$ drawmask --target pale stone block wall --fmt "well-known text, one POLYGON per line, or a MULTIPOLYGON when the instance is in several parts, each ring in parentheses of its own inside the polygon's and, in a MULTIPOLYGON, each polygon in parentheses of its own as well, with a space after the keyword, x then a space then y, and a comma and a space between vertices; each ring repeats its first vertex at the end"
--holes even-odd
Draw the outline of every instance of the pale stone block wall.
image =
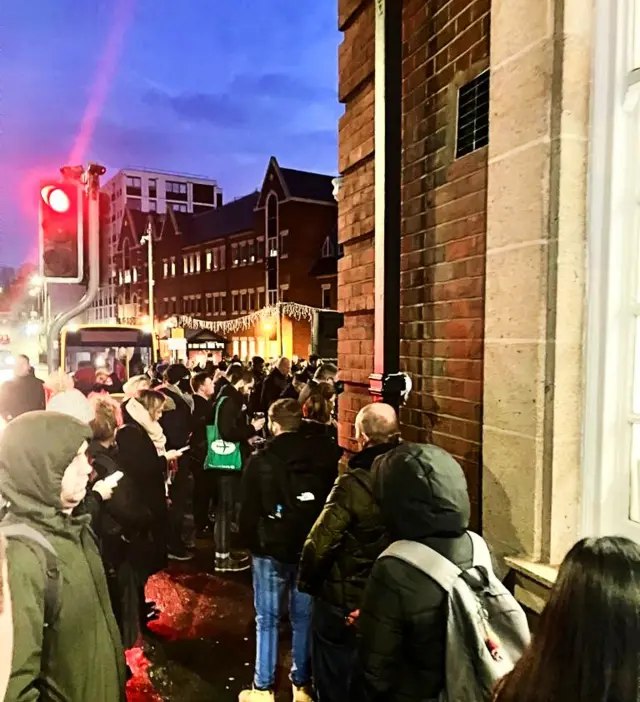
POLYGON ((497 555, 519 554, 536 561, 557 564, 580 534, 581 442, 583 396, 583 350, 586 282, 585 278, 587 165, 592 46, 592 3, 588 0, 493 0, 491 18, 491 117, 489 154, 485 334, 483 464, 483 531, 497 555))

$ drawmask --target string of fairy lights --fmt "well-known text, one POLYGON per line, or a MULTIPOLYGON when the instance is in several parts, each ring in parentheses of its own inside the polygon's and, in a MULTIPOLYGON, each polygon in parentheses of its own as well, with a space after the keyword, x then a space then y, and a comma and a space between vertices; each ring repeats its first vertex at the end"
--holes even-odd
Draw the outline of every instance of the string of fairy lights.
POLYGON ((215 321, 198 319, 187 315, 176 316, 177 325, 184 328, 201 329, 223 334, 235 333, 247 330, 259 324, 274 323, 282 316, 292 319, 312 323, 317 313, 328 312, 335 313, 335 310, 318 308, 293 302, 279 302, 274 305, 270 305, 246 315, 228 320, 215 321))

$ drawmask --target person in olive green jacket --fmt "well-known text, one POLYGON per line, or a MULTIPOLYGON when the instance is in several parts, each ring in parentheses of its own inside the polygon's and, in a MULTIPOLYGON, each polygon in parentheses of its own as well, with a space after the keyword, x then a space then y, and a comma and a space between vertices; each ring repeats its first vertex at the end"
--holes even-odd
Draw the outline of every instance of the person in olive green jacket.
POLYGON ((14 636, 12 668, 5 701, 13 702, 125 702, 125 667, 119 632, 112 612, 101 557, 87 517, 72 517, 71 511, 83 499, 91 470, 85 454, 91 435, 90 428, 74 418, 54 412, 37 411, 28 413, 8 423, 0 441, 0 492, 9 502, 8 514, 2 521, 2 526, 21 524, 34 529, 46 540, 43 545, 30 539, 11 537, 7 539, 8 577, 12 603, 14 636), (55 607, 45 607, 45 601, 51 602, 51 577, 47 576, 45 546, 53 547, 58 572, 55 607), (55 614, 45 628, 45 609, 55 614))

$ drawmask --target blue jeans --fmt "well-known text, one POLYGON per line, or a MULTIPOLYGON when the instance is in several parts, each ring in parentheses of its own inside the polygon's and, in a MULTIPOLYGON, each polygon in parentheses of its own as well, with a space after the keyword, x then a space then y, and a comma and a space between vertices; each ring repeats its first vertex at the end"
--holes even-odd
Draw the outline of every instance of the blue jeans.
POLYGON ((297 565, 283 564, 271 558, 254 556, 252 560, 254 599, 256 614, 256 658, 254 680, 254 687, 260 690, 268 690, 274 686, 278 652, 278 640, 280 617, 280 607, 286 587, 289 591, 289 612, 292 628, 292 666, 290 676, 292 682, 297 686, 307 685, 310 680, 310 659, 312 596, 299 592, 296 587, 297 573, 297 565))

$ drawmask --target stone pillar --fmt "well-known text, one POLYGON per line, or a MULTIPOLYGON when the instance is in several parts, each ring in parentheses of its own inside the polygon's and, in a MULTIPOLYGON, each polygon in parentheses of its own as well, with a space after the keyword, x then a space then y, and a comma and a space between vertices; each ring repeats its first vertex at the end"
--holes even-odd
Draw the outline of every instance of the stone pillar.
POLYGON ((592 44, 591 33, 592 3, 582 0, 493 0, 491 12, 491 115, 489 158, 485 327, 483 459, 483 532, 498 555, 520 554, 534 561, 557 564, 579 535, 581 479, 582 369, 584 322, 587 161, 592 44))

